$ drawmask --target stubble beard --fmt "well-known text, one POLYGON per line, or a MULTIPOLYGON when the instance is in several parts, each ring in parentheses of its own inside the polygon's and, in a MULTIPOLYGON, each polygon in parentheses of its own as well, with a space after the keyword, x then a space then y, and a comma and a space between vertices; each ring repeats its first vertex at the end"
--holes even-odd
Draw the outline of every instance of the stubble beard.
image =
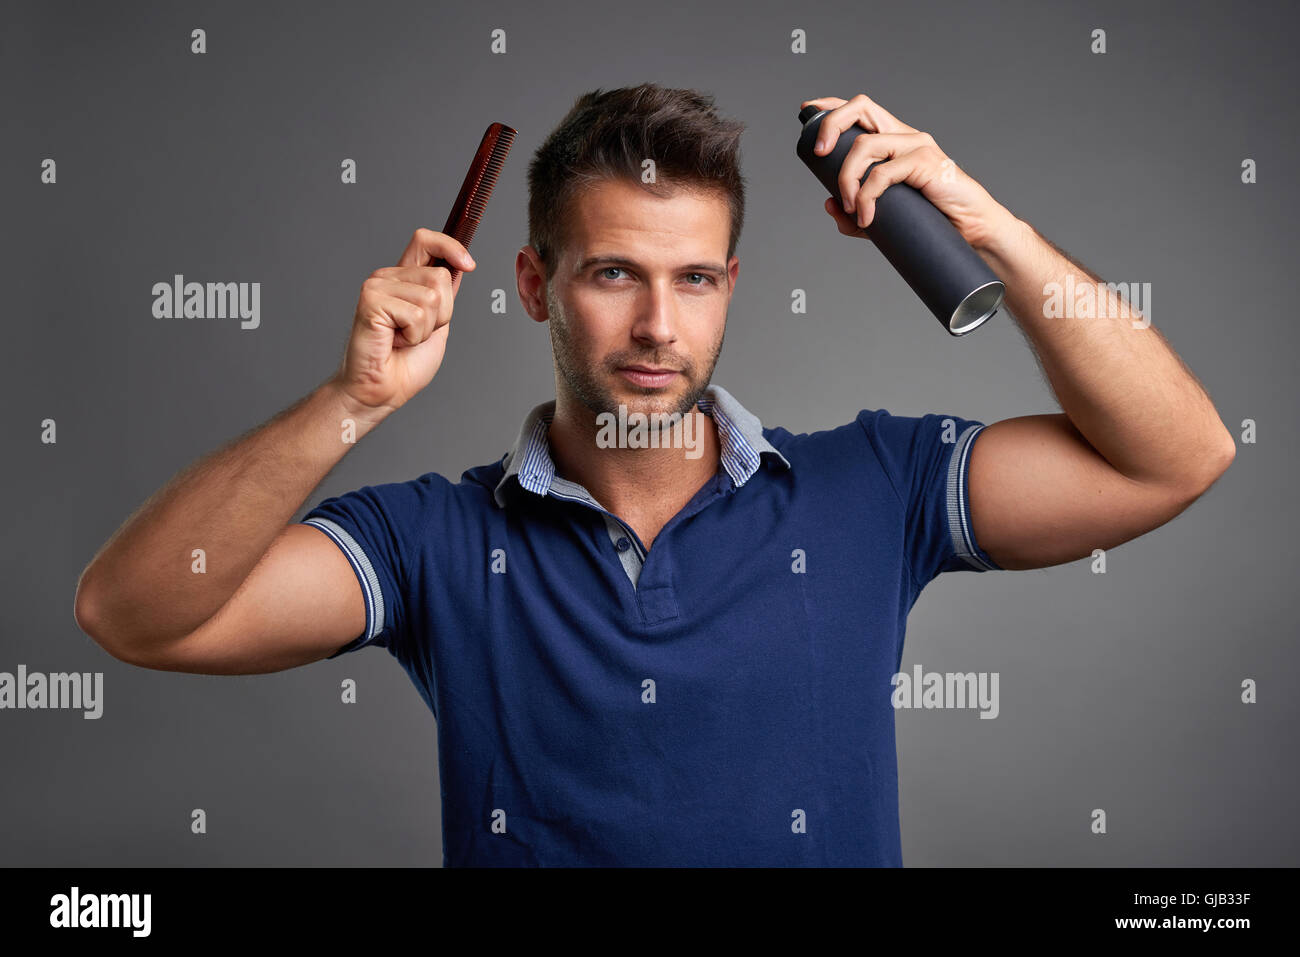
POLYGON ((594 360, 584 352, 571 333, 563 307, 554 294, 552 284, 548 282, 546 288, 550 334, 555 364, 571 393, 596 416, 606 413, 617 416, 620 404, 627 404, 628 412, 661 413, 684 415, 695 410, 709 384, 719 356, 725 331, 714 347, 705 376, 696 376, 694 362, 687 356, 672 356, 647 355, 630 352, 617 352, 600 361, 594 360), (617 374, 617 368, 631 364, 643 364, 677 369, 688 387, 676 397, 662 394, 658 389, 625 383, 624 387, 637 396, 645 397, 647 401, 631 403, 621 399, 602 381, 617 374))

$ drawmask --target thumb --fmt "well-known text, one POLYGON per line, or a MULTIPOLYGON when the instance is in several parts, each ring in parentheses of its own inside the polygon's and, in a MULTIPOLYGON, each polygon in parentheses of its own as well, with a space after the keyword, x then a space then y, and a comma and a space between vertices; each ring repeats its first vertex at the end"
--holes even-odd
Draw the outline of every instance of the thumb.
POLYGON ((833 197, 828 197, 824 204, 824 209, 835 219, 838 230, 841 234, 860 237, 866 237, 865 231, 858 226, 855 218, 844 212, 839 202, 833 197))

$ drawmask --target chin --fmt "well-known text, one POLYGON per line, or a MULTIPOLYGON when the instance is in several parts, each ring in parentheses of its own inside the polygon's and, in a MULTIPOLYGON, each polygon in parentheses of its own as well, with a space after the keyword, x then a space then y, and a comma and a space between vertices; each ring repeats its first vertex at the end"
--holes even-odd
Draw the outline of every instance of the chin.
POLYGON ((614 394, 629 407, 629 411, 672 411, 678 408, 683 400, 692 390, 692 384, 688 381, 682 381, 673 386, 659 388, 639 386, 620 379, 614 394))

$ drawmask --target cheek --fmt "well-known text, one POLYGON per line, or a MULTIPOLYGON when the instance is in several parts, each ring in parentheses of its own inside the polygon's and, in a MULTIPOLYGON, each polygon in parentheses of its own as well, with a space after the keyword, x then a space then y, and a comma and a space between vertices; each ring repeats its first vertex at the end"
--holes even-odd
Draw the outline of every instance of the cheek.
POLYGON ((626 343, 620 333, 622 325, 605 319, 593 318, 593 313, 581 303, 573 302, 570 309, 566 311, 564 321, 557 329, 567 351, 585 364, 597 363, 610 353, 626 348, 626 343))
POLYGON ((723 338, 726 322, 726 310, 715 303, 706 307, 702 307, 691 325, 690 341, 696 352, 713 351, 723 338))
POLYGON ((567 327, 572 338, 579 338, 588 343, 587 351, 599 351, 602 346, 616 345, 624 339, 637 314, 637 302, 632 294, 619 291, 602 292, 578 292, 573 295, 565 312, 567 327))

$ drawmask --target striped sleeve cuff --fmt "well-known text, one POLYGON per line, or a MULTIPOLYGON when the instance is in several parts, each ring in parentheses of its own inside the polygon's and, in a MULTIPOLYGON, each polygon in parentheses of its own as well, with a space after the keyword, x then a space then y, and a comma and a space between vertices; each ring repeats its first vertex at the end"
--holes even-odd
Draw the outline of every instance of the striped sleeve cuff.
POLYGON ((348 559, 360 583, 366 607, 366 630, 354 647, 358 648, 368 644, 385 627, 385 608, 383 595, 378 576, 370 560, 354 537, 335 521, 321 517, 305 519, 300 524, 312 525, 322 531, 335 542, 348 559))
POLYGON ((981 549, 975 539, 971 521, 968 491, 968 478, 970 454, 975 438, 987 426, 976 424, 968 427, 957 439, 949 464, 947 483, 947 507, 950 532, 955 553, 976 571, 1001 570, 999 566, 981 549))

